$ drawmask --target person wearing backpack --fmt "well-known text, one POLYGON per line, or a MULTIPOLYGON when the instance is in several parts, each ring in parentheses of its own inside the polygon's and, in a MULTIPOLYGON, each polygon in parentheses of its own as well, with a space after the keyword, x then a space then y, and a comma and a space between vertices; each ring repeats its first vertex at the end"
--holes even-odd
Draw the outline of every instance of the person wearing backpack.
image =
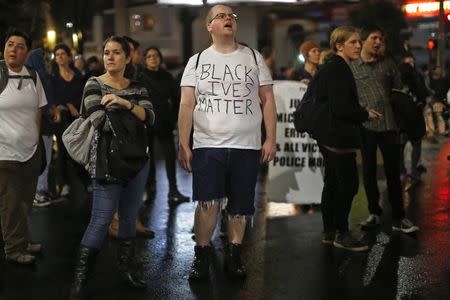
POLYGON ((40 252, 41 245, 30 243, 27 218, 30 211, 36 190, 37 180, 40 173, 42 148, 38 146, 41 117, 41 108, 47 104, 46 96, 40 79, 36 71, 24 65, 26 59, 31 49, 31 40, 26 33, 14 29, 6 34, 4 53, 4 61, 0 61, 0 197, 0 216, 6 260, 21 264, 30 264, 36 262, 33 253, 40 252))
POLYGON ((271 161, 276 154, 276 110, 272 87, 273 81, 269 70, 261 54, 236 42, 237 16, 231 7, 223 5, 216 5, 211 8, 206 17, 205 24, 213 44, 203 51, 191 57, 184 71, 181 83, 181 99, 179 115, 179 159, 183 169, 193 172, 193 200, 198 202, 195 213, 194 228, 196 245, 194 249, 195 254, 188 278, 194 280, 208 279, 210 260, 212 249, 210 243, 220 206, 226 206, 228 214, 228 244, 225 251, 225 269, 231 278, 245 278, 246 270, 241 256, 243 239, 247 222, 255 212, 254 202, 256 181, 260 163, 271 161), (261 125, 263 119, 266 131, 266 139, 261 146, 261 125), (193 126, 193 150, 191 150, 190 138, 193 126))
POLYGON ((379 113, 373 110, 367 110, 359 105, 354 77, 349 67, 350 61, 360 58, 361 43, 357 29, 349 26, 340 26, 333 31, 330 38, 330 47, 336 54, 328 60, 314 80, 317 84, 316 95, 320 110, 317 114, 317 120, 312 129, 312 134, 317 141, 324 159, 325 174, 321 202, 322 215, 324 230, 322 242, 326 244, 332 244, 336 247, 354 251, 364 251, 368 250, 367 242, 356 239, 349 231, 348 218, 353 198, 358 190, 358 174, 356 162, 356 152, 360 145, 360 128, 363 121, 382 117, 379 113))

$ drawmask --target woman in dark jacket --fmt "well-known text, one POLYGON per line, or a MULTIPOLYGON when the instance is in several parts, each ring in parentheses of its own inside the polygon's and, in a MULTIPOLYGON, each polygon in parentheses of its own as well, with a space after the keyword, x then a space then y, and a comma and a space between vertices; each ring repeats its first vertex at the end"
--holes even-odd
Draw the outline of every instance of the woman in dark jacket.
POLYGON ((179 88, 170 73, 161 68, 163 58, 160 50, 153 46, 146 49, 144 53, 146 66, 145 70, 139 74, 138 80, 142 81, 145 85, 151 96, 153 106, 156 117, 155 124, 151 131, 149 136, 151 153, 150 158, 150 170, 148 186, 149 198, 153 198, 156 191, 156 178, 155 161, 153 153, 153 148, 154 140, 156 137, 162 147, 165 158, 167 176, 169 183, 168 199, 170 204, 176 204, 189 201, 189 197, 183 195, 178 191, 176 175, 176 154, 173 131, 177 120, 179 101, 179 88))
POLYGON ((55 113, 60 121, 55 129, 55 134, 57 138, 58 148, 57 164, 60 172, 58 177, 62 181, 57 183, 60 187, 60 196, 68 196, 70 191, 72 198, 82 199, 87 195, 83 192, 87 182, 87 177, 82 167, 70 158, 62 142, 62 134, 67 127, 71 124, 73 120, 79 116, 79 110, 85 81, 82 75, 73 65, 71 52, 68 46, 64 44, 59 44, 55 46, 54 53, 55 58, 52 64, 52 73, 50 79, 50 84, 52 92, 53 104, 49 109, 55 113), (72 184, 72 189, 69 188, 72 184))
POLYGON ((330 40, 330 48, 335 51, 336 55, 330 58, 317 75, 317 88, 316 92, 319 110, 317 122, 312 135, 317 140, 324 158, 325 172, 321 204, 324 228, 323 243, 329 244, 333 243, 335 247, 356 251, 363 251, 368 250, 368 245, 364 242, 353 238, 348 229, 348 217, 351 207, 352 201, 358 190, 358 175, 356 163, 356 152, 360 145, 360 129, 361 123, 369 119, 379 118, 381 116, 377 111, 367 110, 359 105, 356 87, 353 75, 348 65, 350 61, 360 59, 361 43, 357 28, 342 26, 337 28, 332 32, 330 40))

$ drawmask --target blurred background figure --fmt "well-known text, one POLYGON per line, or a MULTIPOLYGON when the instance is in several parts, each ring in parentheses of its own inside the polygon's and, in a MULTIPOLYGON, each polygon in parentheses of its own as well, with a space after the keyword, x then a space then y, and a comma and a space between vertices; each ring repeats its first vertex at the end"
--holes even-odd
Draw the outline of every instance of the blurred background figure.
POLYGON ((319 66, 321 66, 323 65, 335 54, 333 50, 329 49, 325 49, 320 52, 319 62, 319 66))
POLYGON ((142 58, 140 46, 140 43, 130 37, 126 36, 122 37, 127 41, 130 47, 130 51, 131 63, 127 64, 125 72, 125 77, 128 78, 135 80, 137 79, 139 75, 144 69, 144 67, 142 63, 142 58))
POLYGON ((293 79, 301 82, 307 85, 317 72, 317 68, 319 63, 320 55, 320 46, 313 41, 305 41, 300 45, 299 50, 305 61, 304 65, 301 66, 296 72, 293 79))
POLYGON ((62 134, 65 130, 79 115, 79 110, 85 81, 80 72, 74 67, 70 48, 64 44, 57 44, 54 50, 54 59, 52 63, 52 71, 50 79, 52 90, 53 106, 48 109, 53 110, 59 125, 56 129, 56 134, 58 149, 56 161, 59 172, 57 177, 60 181, 58 183, 60 196, 67 196, 71 193, 71 198, 75 198, 75 195, 82 191, 87 184, 87 177, 84 169, 69 156, 62 141, 62 134), (73 185, 72 189, 69 187, 73 185))
MULTIPOLYGON (((429 93, 428 89, 427 89, 423 78, 419 72, 415 68, 415 60, 411 53, 406 53, 402 59, 402 62, 399 66, 400 73, 404 91, 411 96, 420 111, 422 111, 429 93)), ((401 133, 400 139, 401 141, 401 160, 400 158, 401 178, 403 182, 409 177, 418 181, 420 180, 420 174, 426 171, 426 168, 420 164, 421 154, 421 146, 422 138, 411 139, 406 133, 401 133), (408 141, 412 144, 410 173, 408 174, 405 164, 404 151, 405 146, 408 141)))
POLYGON ((86 71, 85 78, 86 80, 93 76, 99 76, 103 74, 104 72, 104 68, 102 64, 100 62, 97 56, 90 56, 86 61, 86 71))
POLYGON ((83 77, 86 75, 86 63, 83 56, 81 54, 74 56, 74 65, 76 69, 80 72, 83 77))
POLYGON ((447 92, 449 89, 447 78, 442 76, 440 66, 434 66, 430 68, 429 74, 425 81, 429 90, 431 94, 431 97, 427 98, 427 102, 424 109, 424 113, 427 132, 427 140, 432 143, 437 143, 436 136, 437 134, 444 135, 446 132, 445 126, 445 122, 443 116, 443 112, 445 111, 445 107, 447 92))
POLYGON ((49 187, 48 172, 52 157, 52 146, 55 123, 60 121, 59 114, 56 114, 56 110, 48 108, 53 106, 52 96, 50 82, 50 77, 48 73, 43 49, 39 45, 37 48, 33 49, 26 61, 26 64, 34 68, 39 75, 47 98, 47 105, 41 109, 42 115, 40 132, 45 153, 46 165, 38 179, 35 197, 33 202, 33 206, 40 207, 44 207, 50 205, 51 199, 57 197, 51 193, 49 187))
POLYGON ((274 80, 280 79, 280 75, 279 77, 276 71, 275 56, 276 55, 272 47, 266 46, 261 49, 261 53, 263 57, 264 61, 268 67, 274 80))
POLYGON ((156 188, 156 173, 154 151, 154 142, 155 137, 161 145, 165 160, 167 177, 169 184, 168 200, 170 204, 176 204, 189 201, 190 198, 180 193, 177 186, 176 169, 176 152, 173 132, 177 121, 179 102, 180 97, 179 90, 174 79, 170 73, 161 68, 163 61, 163 55, 157 46, 151 46, 145 50, 145 60, 146 68, 139 75, 138 79, 144 83, 150 95, 156 117, 155 123, 149 132, 150 148, 151 153, 150 158, 150 172, 148 182, 148 200, 155 198, 156 188))

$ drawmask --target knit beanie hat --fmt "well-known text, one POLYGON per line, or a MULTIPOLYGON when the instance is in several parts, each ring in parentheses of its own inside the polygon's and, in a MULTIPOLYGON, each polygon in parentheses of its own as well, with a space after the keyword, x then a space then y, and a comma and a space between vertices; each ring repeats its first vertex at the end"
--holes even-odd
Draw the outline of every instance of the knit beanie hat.
POLYGON ((303 56, 306 59, 310 50, 316 48, 320 49, 320 46, 316 43, 312 41, 306 41, 302 43, 300 47, 300 52, 303 56))

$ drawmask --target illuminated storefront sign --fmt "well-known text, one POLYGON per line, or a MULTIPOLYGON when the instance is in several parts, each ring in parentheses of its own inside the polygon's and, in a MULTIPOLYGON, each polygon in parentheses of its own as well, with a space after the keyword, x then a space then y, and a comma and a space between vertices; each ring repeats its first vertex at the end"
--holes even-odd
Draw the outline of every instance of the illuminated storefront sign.
MULTIPOLYGON (((437 16, 439 13, 439 2, 417 2, 415 3, 408 3, 402 6, 403 11, 407 17, 420 17, 437 16)), ((450 1, 444 1, 444 10, 445 14, 446 14, 450 13, 450 1)))

